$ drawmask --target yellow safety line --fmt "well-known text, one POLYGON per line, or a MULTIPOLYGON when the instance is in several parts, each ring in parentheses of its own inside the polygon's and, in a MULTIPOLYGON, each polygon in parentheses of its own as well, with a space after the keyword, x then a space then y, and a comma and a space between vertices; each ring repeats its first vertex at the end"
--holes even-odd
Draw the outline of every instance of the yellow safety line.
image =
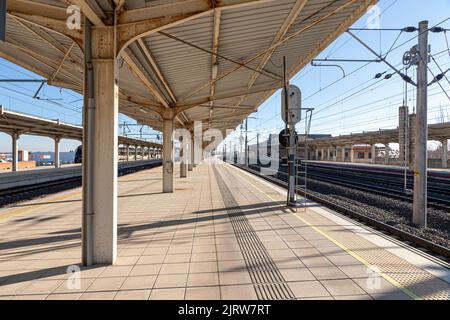
MULTIPOLYGON (((31 212, 53 204, 54 203, 44 203, 42 204, 34 204, 30 207, 20 208, 11 211, 7 209, 5 214, 0 213, 0 220, 8 218, 14 216, 31 212)), ((79 189, 78 191, 69 194, 52 200, 53 201, 57 202, 58 201, 62 201, 67 200, 71 198, 74 198, 79 197, 80 193, 79 189)))
MULTIPOLYGON (((314 230, 322 235, 349 254, 369 268, 376 272, 387 281, 393 285, 401 290, 411 298, 415 300, 420 300, 421 298, 413 292, 388 275, 383 272, 374 270, 371 267, 373 266, 371 264, 359 255, 323 231, 313 225, 307 221, 296 214, 292 213, 292 214, 304 223, 306 224, 314 230)), ((262 190, 250 181, 246 179, 248 183, 249 183, 254 187, 273 201, 283 205, 280 201, 276 200, 267 193, 262 190)), ((242 175, 236 172, 239 176, 243 177, 242 175)))

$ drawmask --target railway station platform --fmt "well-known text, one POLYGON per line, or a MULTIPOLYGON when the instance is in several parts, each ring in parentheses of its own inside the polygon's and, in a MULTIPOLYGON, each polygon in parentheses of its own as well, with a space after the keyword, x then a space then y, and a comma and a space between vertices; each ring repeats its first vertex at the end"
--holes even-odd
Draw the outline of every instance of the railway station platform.
POLYGON ((205 160, 183 179, 176 177, 174 193, 161 193, 161 167, 143 171, 119 178, 118 239, 118 259, 114 266, 81 267, 80 273, 74 274, 67 272, 78 268, 81 258, 81 189, 75 189, 0 209, 0 299, 298 299, 450 299, 450 270, 446 263, 374 230, 343 217, 312 202, 296 211, 285 207, 285 190, 217 159, 214 164, 205 160))

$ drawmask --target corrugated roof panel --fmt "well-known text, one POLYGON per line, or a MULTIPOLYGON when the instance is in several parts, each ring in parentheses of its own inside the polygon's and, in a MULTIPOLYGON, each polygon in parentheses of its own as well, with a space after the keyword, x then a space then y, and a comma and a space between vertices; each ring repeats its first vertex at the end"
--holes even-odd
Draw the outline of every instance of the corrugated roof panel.
MULTIPOLYGON (((231 70, 238 69, 215 84, 215 95, 229 94, 231 92, 246 92, 249 81, 256 72, 244 67, 237 68, 236 62, 241 63, 260 54, 247 66, 256 68, 288 17, 296 1, 292 0, 279 0, 252 4, 240 7, 221 9, 221 20, 219 36, 219 53, 235 62, 218 57, 218 76, 220 77, 231 70)), ((212 71, 212 59, 211 54, 198 49, 159 33, 155 33, 143 39, 168 85, 179 103, 210 96, 212 71)), ((372 1, 356 1, 351 5, 276 48, 264 68, 265 72, 282 75, 281 67, 283 56, 287 58, 289 76, 293 76, 315 55, 339 35, 336 31, 341 32, 340 27, 349 27, 351 23, 364 13, 366 8, 372 1)), ((34 67, 40 70, 40 74, 48 78, 52 76, 65 53, 43 42, 34 34, 8 18, 8 36, 22 43, 33 52, 28 55, 5 44, 0 44, 4 54, 8 53, 24 65, 28 62, 34 67), (30 58, 34 51, 45 56, 51 61, 38 61, 36 57, 30 58)), ((213 51, 214 15, 212 10, 207 14, 162 31, 209 51, 213 51)), ((310 25, 348 2, 347 0, 309 0, 287 32, 287 37, 310 25)), ((149 90, 127 67, 121 66, 120 83, 122 93, 142 101, 158 103, 149 90)), ((78 70, 83 69, 83 55, 81 50, 75 45, 68 61, 56 79, 66 86, 82 88, 83 76, 72 63, 77 63, 78 70)), ((219 107, 213 109, 212 121, 222 120, 222 127, 239 124, 246 114, 250 114, 253 110, 243 108, 233 111, 219 107)), ((156 11, 160 4, 162 12, 167 12, 171 4, 179 3, 179 0, 126 0, 125 5, 126 10, 150 7, 156 11)), ((132 52, 132 58, 139 60, 150 80, 162 91, 166 91, 154 68, 136 45, 126 52, 132 52)), ((145 114, 134 104, 128 101, 122 101, 120 110, 140 121, 146 121, 160 128, 159 117, 153 113, 145 114)), ((184 112, 190 120, 209 119, 209 101, 200 106, 184 112)), ((263 100, 271 95, 274 90, 244 96, 241 105, 258 107, 263 100)), ((254 88, 268 87, 279 82, 276 76, 258 75, 254 88)), ((50 31, 45 31, 64 48, 69 48, 73 42, 69 38, 50 31)), ((214 105, 224 105, 235 106, 242 98, 234 97, 215 101, 214 105)), ((60 7, 67 7, 66 1, 50 0, 36 0, 40 2, 60 7)), ((107 0, 96 0, 96 8, 110 9, 111 2, 107 0)), ((92 4, 95 0, 88 0, 92 4)))

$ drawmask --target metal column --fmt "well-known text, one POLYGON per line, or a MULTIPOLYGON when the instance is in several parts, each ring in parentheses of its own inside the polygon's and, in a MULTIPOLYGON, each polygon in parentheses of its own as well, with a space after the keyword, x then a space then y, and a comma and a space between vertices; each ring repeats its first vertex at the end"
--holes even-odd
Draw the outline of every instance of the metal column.
POLYGON ((385 164, 387 165, 389 164, 390 154, 390 148, 389 143, 385 143, 385 164))
POLYGON ((20 137, 21 136, 17 133, 13 133, 11 134, 12 140, 12 170, 13 172, 17 172, 18 170, 18 141, 20 137))
POLYGON ((422 21, 419 25, 419 60, 417 72, 417 114, 415 136, 415 157, 414 180, 414 193, 413 216, 413 223, 420 227, 426 227, 427 223, 427 139, 428 135, 427 116, 428 66, 428 21, 422 21))
POLYGON ((174 182, 173 179, 173 129, 174 127, 173 118, 163 119, 163 193, 173 193, 173 186, 174 182))
POLYGON ((59 168, 60 166, 60 158, 59 149, 60 137, 55 137, 54 140, 55 145, 54 152, 54 162, 55 168, 59 168))
POLYGON ((83 119, 83 210, 82 237, 82 259, 84 265, 103 264, 114 264, 117 256, 117 174, 118 166, 117 162, 118 146, 118 67, 115 53, 116 43, 115 26, 109 26, 92 28, 91 23, 85 18, 84 29, 85 77, 83 119))
POLYGON ((355 161, 354 146, 352 145, 351 144, 350 153, 350 162, 352 163, 356 162, 355 161))
POLYGON ((188 141, 188 146, 189 144, 188 151, 188 160, 189 158, 188 165, 188 171, 193 171, 194 154, 193 137, 192 132, 191 134, 190 141, 188 141))
POLYGON ((245 120, 245 148, 244 152, 245 158, 245 166, 248 167, 249 165, 249 160, 248 140, 248 116, 245 120))
POLYGON ((373 144, 371 150, 371 163, 374 164, 376 163, 376 146, 377 145, 373 144))
POLYGON ((180 178, 187 178, 187 161, 188 163, 187 156, 188 156, 187 151, 187 142, 183 136, 181 136, 180 139, 180 178))
POLYGON ((448 167, 448 139, 444 139, 442 142, 442 168, 447 169, 448 167))

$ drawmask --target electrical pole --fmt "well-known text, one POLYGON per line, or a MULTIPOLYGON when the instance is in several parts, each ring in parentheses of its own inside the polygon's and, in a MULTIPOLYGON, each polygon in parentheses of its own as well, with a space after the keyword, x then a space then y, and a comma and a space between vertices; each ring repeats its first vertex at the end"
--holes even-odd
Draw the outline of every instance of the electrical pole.
POLYGON ((248 156, 248 116, 245 120, 245 151, 244 149, 245 157, 245 166, 248 167, 249 165, 248 156))
POLYGON ((259 160, 259 133, 257 133, 257 139, 256 154, 257 152, 256 157, 256 164, 258 167, 260 163, 259 160))
POLYGON ((428 77, 428 21, 423 21, 419 23, 419 43, 418 48, 419 58, 417 72, 417 109, 415 135, 415 157, 414 180, 413 222, 416 226, 423 227, 427 227, 427 140, 428 136, 427 115, 427 99, 428 77))

